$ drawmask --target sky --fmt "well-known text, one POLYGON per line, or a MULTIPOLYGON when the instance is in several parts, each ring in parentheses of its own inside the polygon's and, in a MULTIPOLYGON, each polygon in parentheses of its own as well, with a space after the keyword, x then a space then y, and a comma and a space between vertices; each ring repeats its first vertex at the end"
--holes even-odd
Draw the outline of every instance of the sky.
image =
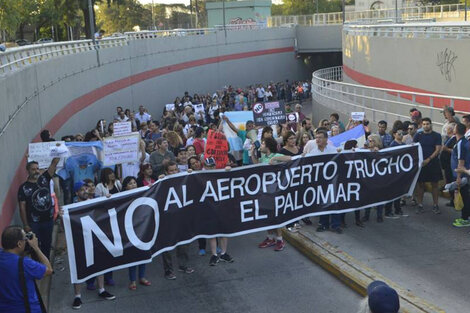
MULTIPOLYGON (((182 3, 186 5, 189 5, 190 0, 154 0, 155 5, 156 4, 158 3, 167 4, 178 3, 182 3)), ((152 3, 152 0, 139 0, 140 2, 144 4, 148 3, 152 3)), ((272 0, 273 3, 276 4, 282 3, 282 0, 272 0)))

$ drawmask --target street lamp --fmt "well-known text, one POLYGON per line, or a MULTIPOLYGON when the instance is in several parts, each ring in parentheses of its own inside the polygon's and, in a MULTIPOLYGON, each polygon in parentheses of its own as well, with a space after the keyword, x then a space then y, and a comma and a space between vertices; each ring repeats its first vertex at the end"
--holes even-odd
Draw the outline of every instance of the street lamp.
POLYGON ((223 0, 223 25, 225 38, 227 37, 226 24, 225 6, 225 0, 223 0))
POLYGON ((94 22, 93 9, 92 0, 88 0, 89 18, 90 29, 91 37, 93 44, 94 47, 96 43, 95 41, 95 38, 94 33, 95 35, 94 22))

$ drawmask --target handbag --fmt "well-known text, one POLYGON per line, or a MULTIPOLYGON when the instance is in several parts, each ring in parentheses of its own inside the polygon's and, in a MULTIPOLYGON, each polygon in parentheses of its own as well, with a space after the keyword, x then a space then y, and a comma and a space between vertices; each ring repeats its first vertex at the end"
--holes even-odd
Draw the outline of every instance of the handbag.
MULTIPOLYGON (((25 308, 25 313, 31 313, 30 302, 29 304, 28 295, 26 281, 24 273, 24 266, 23 262, 24 258, 20 257, 18 261, 19 277, 20 283, 23 293, 23 297, 25 308)), ((44 304, 40 293, 37 286, 36 282, 34 280, 34 284, 37 296, 40 304, 41 310, 43 313, 47 313, 47 311, 44 304)))
POLYGON ((462 197, 460 192, 460 188, 458 188, 457 191, 454 196, 454 206, 455 210, 459 211, 463 209, 464 205, 462 197))

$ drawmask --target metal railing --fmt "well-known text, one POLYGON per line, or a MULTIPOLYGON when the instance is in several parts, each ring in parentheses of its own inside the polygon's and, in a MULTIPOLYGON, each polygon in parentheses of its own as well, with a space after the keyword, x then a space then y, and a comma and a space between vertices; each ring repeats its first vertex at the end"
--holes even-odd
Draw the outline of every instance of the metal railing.
POLYGON ((428 24, 422 23, 418 23, 414 24, 407 24, 406 26, 398 24, 384 25, 345 25, 343 28, 343 32, 348 35, 363 35, 371 37, 382 37, 405 38, 421 38, 440 39, 444 38, 451 39, 470 39, 470 24, 456 23, 428 24))
POLYGON ((3 53, 0 53, 0 74, 15 70, 31 64, 40 62, 60 56, 81 53, 86 51, 90 51, 128 45, 128 41, 126 37, 118 37, 114 38, 98 40, 94 46, 92 40, 86 40, 51 43, 36 45, 32 45, 16 48, 12 48, 3 53))
MULTIPOLYGON (((356 111, 365 112, 369 120, 376 123, 381 120, 392 122, 396 120, 410 120, 409 109, 416 108, 423 113, 423 117, 430 117, 431 119, 442 116, 442 107, 446 105, 454 108, 457 104, 460 107, 468 107, 470 112, 470 98, 448 96, 436 94, 421 93, 373 87, 343 82, 343 70, 341 65, 336 67, 326 68, 315 71, 312 75, 312 96, 315 101, 333 110, 345 113, 355 112, 356 111)), ((442 128, 443 123, 437 121, 432 123, 442 128)), ((454 111, 462 115, 468 114, 468 112, 460 111, 454 111)))
POLYGON ((200 29, 185 29, 163 30, 148 31, 132 32, 125 32, 124 34, 129 40, 148 39, 154 38, 171 37, 181 37, 199 35, 205 35, 215 33, 217 29, 211 28, 202 28, 200 29))
MULTIPOLYGON (((345 12, 345 22, 350 23, 362 20, 368 23, 377 23, 393 21, 393 22, 402 21, 430 20, 439 21, 463 21, 465 13, 465 5, 461 4, 451 4, 447 5, 422 6, 414 7, 407 7, 399 8, 397 13, 394 8, 373 10, 345 12)), ((268 27, 279 27, 291 24, 305 26, 336 24, 341 24, 343 21, 343 12, 333 12, 331 13, 321 13, 308 15, 288 16, 274 16, 268 17, 268 27)))

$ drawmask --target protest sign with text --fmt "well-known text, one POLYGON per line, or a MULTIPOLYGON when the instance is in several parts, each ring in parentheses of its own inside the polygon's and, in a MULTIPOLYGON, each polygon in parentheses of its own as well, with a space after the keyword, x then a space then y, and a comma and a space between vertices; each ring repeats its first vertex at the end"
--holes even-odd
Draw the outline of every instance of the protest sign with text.
POLYGON ((422 160, 421 145, 388 148, 378 152, 364 151, 301 157, 289 162, 274 165, 260 164, 230 170, 219 170, 177 174, 160 180, 150 187, 145 187, 117 194, 108 199, 104 197, 64 206, 64 222, 72 283, 77 283, 106 272, 150 262, 153 257, 199 238, 230 237, 281 227, 304 217, 357 210, 387 203, 413 193, 422 160))
POLYGON ((224 133, 216 131, 209 130, 205 147, 204 158, 206 159, 211 157, 215 159, 216 163, 216 168, 220 169, 226 167, 228 160, 228 142, 224 134, 224 133))
POLYGON ((60 157, 61 159, 57 167, 61 169, 64 165, 64 158, 70 155, 64 141, 56 141, 52 142, 30 143, 28 151, 28 162, 33 161, 37 162, 40 169, 48 168, 51 162, 54 157, 60 157), (63 149, 59 150, 58 149, 57 143, 63 149))
POLYGON ((140 135, 136 132, 129 135, 116 137, 108 137, 104 138, 103 143, 103 164, 106 166, 130 162, 134 162, 138 161, 139 141, 140 135))
POLYGON ((123 136, 128 135, 132 133, 132 126, 131 122, 115 122, 117 123, 113 123, 113 136, 117 137, 118 136, 123 136))
POLYGON ((254 121, 256 126, 269 126, 274 125, 281 124, 286 122, 286 117, 285 106, 283 101, 277 101, 275 102, 257 103, 253 105, 254 121))

